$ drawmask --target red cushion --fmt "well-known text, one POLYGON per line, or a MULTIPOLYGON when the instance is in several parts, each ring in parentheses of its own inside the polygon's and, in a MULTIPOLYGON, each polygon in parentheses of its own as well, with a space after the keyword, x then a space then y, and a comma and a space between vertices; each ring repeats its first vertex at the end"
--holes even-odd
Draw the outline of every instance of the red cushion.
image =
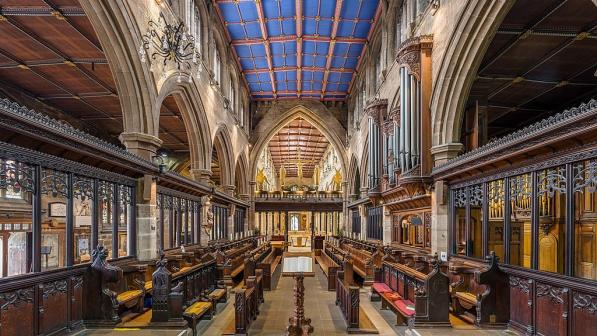
POLYGON ((381 294, 382 293, 391 292, 392 290, 384 283, 374 283, 372 286, 375 291, 381 294))
POLYGON ((394 292, 386 292, 382 294, 388 301, 392 302, 397 300, 401 300, 402 298, 398 293, 394 292))
POLYGON ((400 310, 404 315, 409 316, 415 315, 415 308, 413 302, 409 300, 398 300, 394 302, 394 304, 398 310, 400 310))

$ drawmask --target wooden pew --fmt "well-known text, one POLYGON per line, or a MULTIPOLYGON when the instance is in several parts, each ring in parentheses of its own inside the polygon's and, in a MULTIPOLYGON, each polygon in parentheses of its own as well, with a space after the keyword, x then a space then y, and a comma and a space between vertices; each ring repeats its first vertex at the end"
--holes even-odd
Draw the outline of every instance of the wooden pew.
POLYGON ((218 246, 214 254, 217 262, 217 267, 218 279, 224 281, 226 285, 233 285, 233 277, 235 277, 243 271, 244 265, 244 254, 249 251, 255 248, 255 240, 247 240, 242 243, 230 245, 218 246))
POLYGON ((347 331, 350 332, 359 330, 359 314, 360 304, 359 287, 353 285, 353 264, 351 259, 349 256, 344 262, 343 270, 339 271, 336 282, 336 305, 338 305, 347 324, 347 331))
POLYGON ((355 272, 364 279, 364 285, 372 285, 376 266, 381 267, 381 260, 383 256, 383 253, 380 246, 376 246, 373 252, 370 252, 371 246, 362 244, 354 246, 353 243, 343 238, 340 242, 340 248, 352 256, 355 272))
POLYGON ((336 284, 337 274, 340 270, 340 266, 326 253, 321 253, 320 255, 316 255, 315 258, 316 263, 319 264, 323 272, 326 276, 328 283, 328 288, 327 286, 328 291, 336 291, 336 284))
POLYGON ((269 291, 273 289, 272 280, 273 276, 277 269, 282 257, 282 250, 277 248, 272 248, 267 256, 262 260, 258 263, 257 268, 262 270, 263 278, 263 289, 269 291))
POLYGON ((257 270, 257 276, 252 276, 248 277, 244 288, 236 291, 235 296, 235 333, 238 334, 246 335, 252 321, 255 320, 259 312, 259 306, 262 302, 262 300, 259 296, 259 283, 262 279, 261 274, 261 270, 257 270))
POLYGON ((382 269, 383 283, 392 290, 380 293, 383 309, 389 308, 397 314, 397 323, 417 327, 450 327, 449 316, 449 279, 440 269, 440 261, 433 260, 430 274, 425 274, 401 264, 387 261, 383 262, 382 269))
POLYGON ((455 314, 475 325, 488 328, 506 328, 509 321, 509 295, 508 276, 499 268, 498 258, 493 251, 486 258, 484 263, 480 263, 468 261, 456 261, 451 263, 449 269, 451 288, 452 309, 455 314))
POLYGON ((114 324, 121 322, 120 314, 127 310, 130 310, 135 313, 141 313, 143 309, 144 283, 134 275, 139 274, 139 270, 135 269, 129 271, 133 274, 128 274, 125 279, 122 268, 110 265, 107 262, 108 251, 102 246, 98 246, 92 253, 93 260, 88 274, 89 290, 86 294, 89 296, 88 300, 93 303, 89 309, 89 317, 94 320, 102 320, 109 323, 114 324))

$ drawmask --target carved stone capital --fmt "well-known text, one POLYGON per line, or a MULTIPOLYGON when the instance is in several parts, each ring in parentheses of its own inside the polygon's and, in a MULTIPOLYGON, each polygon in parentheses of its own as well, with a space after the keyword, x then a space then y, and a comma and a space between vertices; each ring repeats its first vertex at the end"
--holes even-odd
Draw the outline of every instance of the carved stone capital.
POLYGON ((197 181, 205 184, 209 184, 210 178, 211 180, 212 173, 210 170, 202 169, 192 169, 194 168, 190 169, 190 173, 193 179, 197 181))
POLYGON ((447 144, 442 144, 431 148, 431 153, 434 159, 435 165, 436 166, 446 163, 449 160, 455 157, 462 151, 463 147, 462 143, 445 143, 447 144))
POLYGON ((433 39, 431 35, 424 35, 411 38, 404 41, 401 45, 396 56, 397 61, 400 65, 408 68, 410 73, 414 75, 420 81, 421 63, 421 49, 432 49, 433 39))
POLYGON ((379 99, 377 98, 367 102, 365 112, 368 116, 372 118, 376 125, 381 126, 381 122, 385 117, 387 109, 388 104, 387 99, 379 99))
POLYGON ((125 132, 120 134, 119 139, 123 145, 127 148, 128 151, 146 160, 151 161, 153 157, 156 153, 158 149, 162 146, 163 141, 159 139, 159 138, 149 134, 134 132, 125 132))

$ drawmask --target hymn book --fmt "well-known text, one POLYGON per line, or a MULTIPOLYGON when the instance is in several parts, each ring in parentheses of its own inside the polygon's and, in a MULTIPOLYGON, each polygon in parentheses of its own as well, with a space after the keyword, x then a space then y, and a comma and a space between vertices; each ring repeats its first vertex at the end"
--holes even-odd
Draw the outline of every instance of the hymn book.
POLYGON ((301 272, 306 273, 313 273, 312 262, 312 257, 306 257, 300 256, 302 257, 285 257, 284 260, 282 273, 299 273, 301 272))

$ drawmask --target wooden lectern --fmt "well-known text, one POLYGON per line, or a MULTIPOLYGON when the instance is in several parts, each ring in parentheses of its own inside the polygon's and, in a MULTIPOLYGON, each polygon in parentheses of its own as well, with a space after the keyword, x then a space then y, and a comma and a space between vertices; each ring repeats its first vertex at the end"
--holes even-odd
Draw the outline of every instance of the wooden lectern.
POLYGON ((289 323, 286 330, 286 335, 291 336, 306 336, 312 333, 314 329, 310 324, 312 319, 305 318, 304 309, 304 277, 314 277, 315 275, 313 271, 313 261, 311 257, 285 257, 283 261, 282 277, 293 277, 295 280, 294 296, 295 304, 294 316, 289 317, 289 323))

